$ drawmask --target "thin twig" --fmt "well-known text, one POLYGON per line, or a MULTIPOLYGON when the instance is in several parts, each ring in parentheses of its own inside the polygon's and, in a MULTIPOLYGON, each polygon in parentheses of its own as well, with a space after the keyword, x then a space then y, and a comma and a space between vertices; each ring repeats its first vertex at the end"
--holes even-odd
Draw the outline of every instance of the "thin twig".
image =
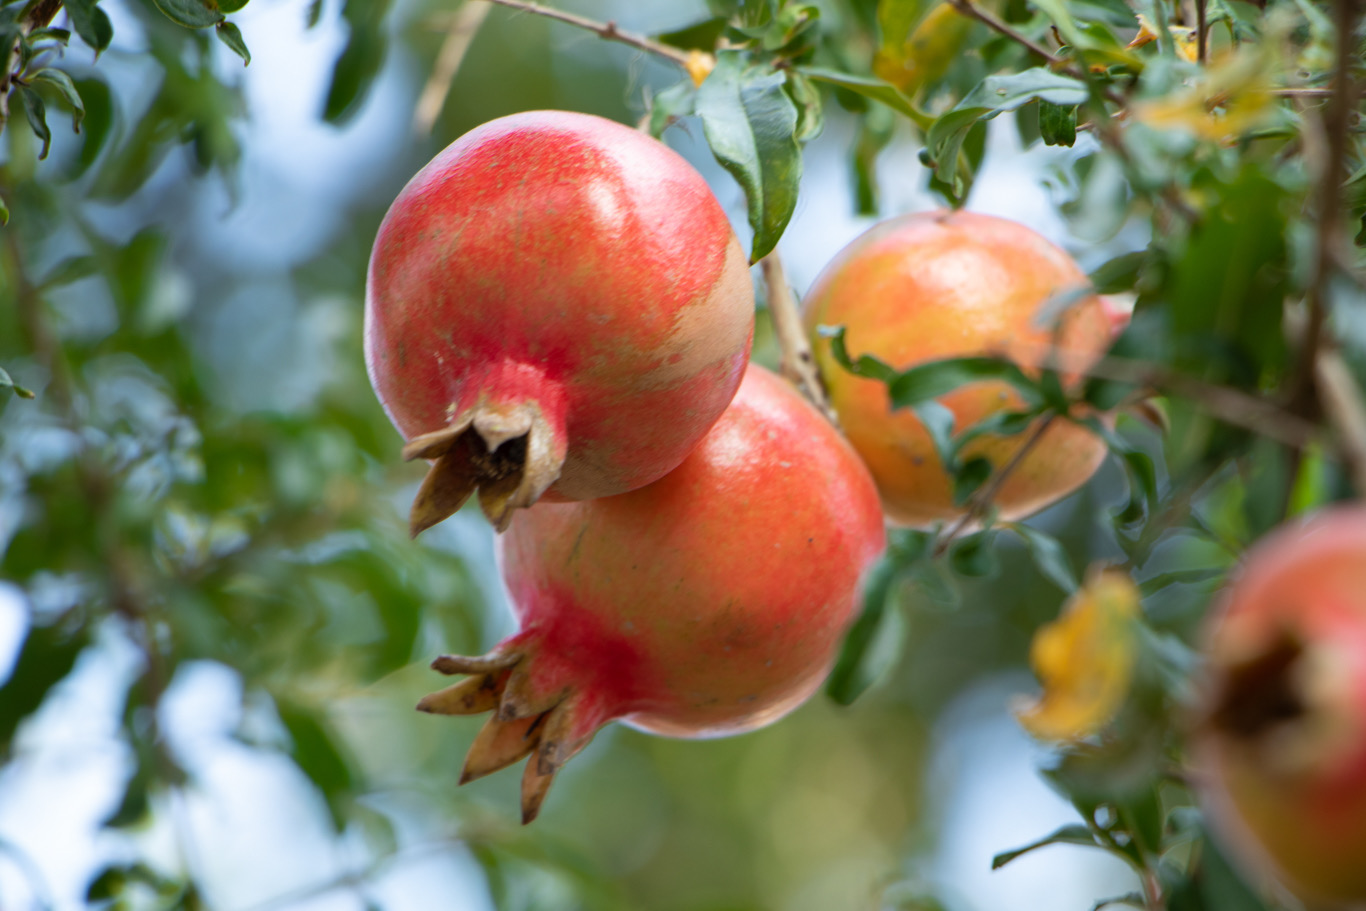
POLYGON ((1327 341, 1325 337, 1329 306, 1329 287, 1346 242, 1341 222, 1342 180, 1346 172, 1348 136, 1352 114, 1356 107, 1357 93, 1351 74, 1356 44, 1355 32, 1360 0, 1336 0, 1335 9, 1337 32, 1336 62, 1331 95, 1322 120, 1326 148, 1319 180, 1319 205, 1315 214, 1317 226, 1317 247, 1313 275, 1306 298, 1308 322, 1300 349, 1298 368, 1290 386, 1290 408, 1312 415, 1316 412, 1316 392, 1323 392, 1319 359, 1327 341))
POLYGON ((965 512, 937 541, 933 554, 936 559, 946 553, 950 545, 984 516, 1004 484, 1039 442, 1059 415, 1051 412, 1040 419, 1029 435, 1003 466, 993 472, 992 477, 969 498, 965 512))
MULTIPOLYGON (((1152 390, 1156 393, 1175 395, 1187 399, 1214 417, 1229 424, 1251 430, 1276 441, 1299 447, 1322 441, 1323 433, 1315 423, 1287 410, 1276 402, 1229 387, 1210 384, 1156 363, 1106 355, 1092 364, 1069 364, 1067 370, 1084 376, 1131 384, 1152 390)), ((1019 342, 1012 345, 1012 354, 1022 363, 1044 363, 1056 352, 1048 345, 1033 346, 1034 359, 1029 357, 1032 346, 1019 342)))
POLYGON ((1012 27, 989 11, 982 8, 970 0, 949 0, 953 7, 962 14, 979 21, 1000 34, 1023 46, 1041 58, 1051 67, 1063 66, 1066 61, 1012 27))
POLYGON ((1272 96, 1283 97, 1331 98, 1335 91, 1331 88, 1317 87, 1283 87, 1270 89, 1272 96))
POLYGON ((1197 60, 1202 65, 1207 62, 1208 39, 1207 32, 1207 0, 1195 0, 1195 5, 1197 21, 1197 60))
POLYGON ((766 286, 768 306, 781 352, 780 370, 830 422, 838 427, 838 418, 831 404, 818 369, 778 252, 774 250, 760 261, 766 286))
POLYGON ((416 105, 413 118, 413 131, 420 136, 429 135, 447 100, 455 77, 474 38, 492 8, 489 3, 476 0, 467 0, 452 19, 428 80, 424 87, 416 105))
POLYGON ((1335 350, 1324 348, 1316 357, 1316 384, 1325 415, 1337 431, 1342 457, 1348 468, 1354 487, 1359 495, 1366 495, 1366 402, 1349 368, 1335 350))
POLYGON ((615 41, 670 60, 686 68, 689 62, 688 52, 661 43, 639 34, 619 29, 613 21, 601 22, 524 0, 483 0, 497 5, 545 17, 596 33, 603 39, 615 41))

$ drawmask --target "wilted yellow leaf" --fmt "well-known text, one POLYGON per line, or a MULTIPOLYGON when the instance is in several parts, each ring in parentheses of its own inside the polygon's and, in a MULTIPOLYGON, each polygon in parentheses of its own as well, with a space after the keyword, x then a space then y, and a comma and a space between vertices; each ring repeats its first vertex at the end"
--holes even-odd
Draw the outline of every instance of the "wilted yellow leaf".
MULTIPOLYGON (((1196 62, 1198 58, 1198 34, 1196 29, 1183 26, 1169 25, 1168 30, 1172 37, 1177 54, 1190 62, 1196 62)), ((1158 33, 1146 15, 1139 13, 1136 17, 1141 28, 1127 47, 1132 48, 1140 47, 1156 40, 1158 33)))
POLYGON ((882 43, 874 59, 873 70, 877 76, 913 97, 922 87, 941 78, 961 51, 973 24, 973 20, 959 12, 948 2, 935 3, 913 28, 908 28, 904 18, 906 9, 915 5, 899 0, 884 0, 879 9, 879 20, 883 30, 882 43))
POLYGON ((1261 49, 1246 48, 1238 52, 1226 54, 1209 67, 1202 78, 1185 90, 1171 93, 1164 97, 1134 105, 1133 119, 1160 129, 1184 129, 1203 139, 1219 142, 1228 142, 1270 122, 1276 116, 1277 107, 1267 75, 1276 69, 1261 49))
POLYGON ((1016 711, 1019 722, 1032 736, 1045 740, 1075 742, 1097 733, 1116 716, 1129 690, 1137 652, 1136 624, 1141 596, 1131 579, 1122 572, 1110 570, 1092 576, 1066 604, 1057 620, 1038 629, 1031 646, 1031 664, 1043 685, 1042 697, 1016 711))

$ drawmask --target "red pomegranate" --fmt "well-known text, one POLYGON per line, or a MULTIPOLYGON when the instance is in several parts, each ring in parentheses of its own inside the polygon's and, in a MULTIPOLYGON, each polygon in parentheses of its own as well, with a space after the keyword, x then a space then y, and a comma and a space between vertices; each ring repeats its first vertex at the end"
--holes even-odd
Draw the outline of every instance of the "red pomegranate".
POLYGON ((784 381, 752 365, 734 401, 698 447, 676 470, 650 486, 616 497, 566 504, 543 503, 518 515, 500 542, 501 564, 521 630, 481 658, 443 656, 432 665, 442 673, 471 675, 466 680, 422 700, 419 710, 444 714, 494 712, 468 753, 462 783, 531 756, 522 781, 523 821, 534 819, 556 771, 614 718, 646 731, 673 737, 714 737, 743 732, 775 721, 805 700, 823 680, 855 608, 860 577, 885 544, 877 491, 858 457, 833 428, 784 381))
POLYGON ((1206 708, 1194 742, 1202 794, 1211 829, 1242 863, 1253 880, 1272 867, 1290 889, 1315 904, 1332 905, 1366 902, 1366 505, 1336 507, 1272 533, 1247 552, 1242 570, 1211 617, 1206 649, 1209 668, 1206 708))
MULTIPOLYGON (((885 383, 858 377, 835 364, 829 341, 814 332, 819 325, 844 326, 851 355, 872 354, 900 370, 942 358, 1001 354, 1029 367, 1040 366, 1054 351, 1054 328, 1040 323, 1041 309, 1057 296, 1090 287, 1086 275, 1066 253, 1023 224, 979 213, 935 211, 886 220, 854 240, 828 264, 805 299, 805 313, 818 363, 845 433, 871 469, 890 519, 907 525, 926 526, 963 515, 952 496, 952 484, 929 435, 911 409, 892 411, 885 383)), ((996 503, 1003 519, 1017 519, 1044 508, 1082 485, 1102 463, 1107 448, 1097 436, 1070 421, 1054 421, 997 492, 996 503)), ((1090 295, 1068 307, 1056 334, 1058 361, 1073 370, 1083 369, 1102 355, 1127 317, 1090 295)), ((1021 399, 1006 383, 993 381, 968 384, 940 398, 962 430, 994 413, 1021 408, 1021 399)), ((1010 462, 1031 432, 1011 437, 984 436, 965 447, 964 457, 985 456, 998 468, 1010 462)))
POLYGON ((753 294, 745 255, 704 180, 683 158, 649 136, 596 116, 543 111, 508 116, 485 124, 455 141, 412 179, 396 199, 380 227, 369 264, 364 336, 368 375, 387 413, 407 441, 403 456, 435 461, 413 505, 410 521, 413 535, 449 516, 476 490, 488 518, 502 530, 514 510, 546 497, 562 501, 610 496, 649 484, 679 465, 726 407, 741 379, 753 329, 753 294))

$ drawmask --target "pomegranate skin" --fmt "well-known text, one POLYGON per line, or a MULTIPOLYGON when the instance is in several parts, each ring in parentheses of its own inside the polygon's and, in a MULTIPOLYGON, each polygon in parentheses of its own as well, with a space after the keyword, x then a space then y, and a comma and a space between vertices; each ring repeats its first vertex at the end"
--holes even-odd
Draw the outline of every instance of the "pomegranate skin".
MULTIPOLYGON (((784 381, 752 364, 733 403, 698 447, 675 471, 650 486, 616 497, 565 504, 542 503, 516 516, 499 543, 500 563, 521 630, 482 659, 438 658, 436 669, 478 675, 453 688, 496 689, 494 726, 545 717, 528 736, 535 753, 524 778, 524 817, 534 816, 544 792, 538 777, 551 775, 603 725, 616 718, 642 730, 673 737, 715 737, 741 733, 775 721, 813 694, 831 667, 844 631, 856 611, 861 577, 886 544, 876 489, 856 454, 830 425, 784 381)), ((470 756, 480 775, 493 764, 478 741, 470 756)), ((528 754, 498 750, 502 766, 528 754)), ((424 710, 447 712, 428 701, 424 710)))
POLYGON ((370 259, 365 316, 365 356, 371 381, 389 417, 408 442, 404 456, 439 462, 413 509, 414 534, 448 516, 477 487, 485 511, 501 530, 514 510, 538 499, 579 500, 618 494, 651 483, 679 464, 726 407, 741 379, 753 332, 754 304, 748 264, 728 221, 701 176, 676 153, 640 132, 589 114, 543 111, 506 116, 466 133, 423 168, 400 193, 381 224, 370 259))
POLYGON ((1242 571, 1222 596, 1208 623, 1205 650, 1208 666, 1204 711, 1193 741, 1201 797, 1212 830, 1254 882, 1275 869, 1283 885, 1315 905, 1336 906, 1366 901, 1366 505, 1335 507, 1271 533, 1247 552, 1242 571))
MULTIPOLYGON (((873 354, 899 370, 941 358, 1001 353, 1025 366, 1045 364, 1054 340, 1053 328, 1035 324, 1040 307, 1057 295, 1090 285, 1085 275, 1066 253, 1027 227, 1005 219, 968 212, 940 211, 908 215, 882 222, 854 240, 827 265, 805 298, 805 316, 818 362, 843 429, 872 472, 889 518, 902 525, 925 526, 959 517, 963 510, 953 504, 951 484, 928 434, 910 409, 892 412, 885 384, 852 375, 834 362, 829 340, 815 332, 818 325, 844 326, 850 355, 873 354)), ((1098 437, 1068 421, 1055 421, 998 491, 995 501, 1004 520, 1021 518, 1044 508, 1082 485, 1102 463, 1107 449, 1098 437)), ((1071 306, 1062 318, 1058 341, 1060 363, 1071 372, 1084 369, 1107 349, 1119 319, 1094 295, 1071 306)), ((956 429, 965 429, 991 413, 1021 408, 1019 396, 1003 382, 972 383, 938 399, 954 413, 956 429)), ((1012 438, 983 437, 966 448, 964 456, 985 456, 998 468, 1007 463, 1031 431, 1012 438)))

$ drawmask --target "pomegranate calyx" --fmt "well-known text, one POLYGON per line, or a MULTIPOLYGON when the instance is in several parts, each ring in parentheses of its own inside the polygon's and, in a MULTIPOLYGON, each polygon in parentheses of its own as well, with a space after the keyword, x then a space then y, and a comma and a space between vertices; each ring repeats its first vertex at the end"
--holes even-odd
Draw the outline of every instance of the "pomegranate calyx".
POLYGON ((523 402, 506 408, 484 404, 467 410, 442 429, 417 436, 406 444, 402 454, 406 461, 422 458, 434 461, 410 510, 410 537, 414 537, 450 516, 477 490, 481 508, 497 531, 504 532, 516 509, 530 506, 559 478, 564 460, 564 446, 556 446, 555 431, 535 402, 523 402))
POLYGON ((521 799, 523 824, 534 821, 559 769, 590 742, 595 732, 609 719, 601 718, 567 687, 551 694, 533 694, 529 656, 517 651, 495 652, 485 656, 473 657, 445 655, 433 661, 433 668, 444 674, 470 674, 465 680, 422 698, 416 709, 433 714, 470 715, 493 711, 469 748, 458 784, 462 785, 498 771, 530 756, 523 776, 521 799))

